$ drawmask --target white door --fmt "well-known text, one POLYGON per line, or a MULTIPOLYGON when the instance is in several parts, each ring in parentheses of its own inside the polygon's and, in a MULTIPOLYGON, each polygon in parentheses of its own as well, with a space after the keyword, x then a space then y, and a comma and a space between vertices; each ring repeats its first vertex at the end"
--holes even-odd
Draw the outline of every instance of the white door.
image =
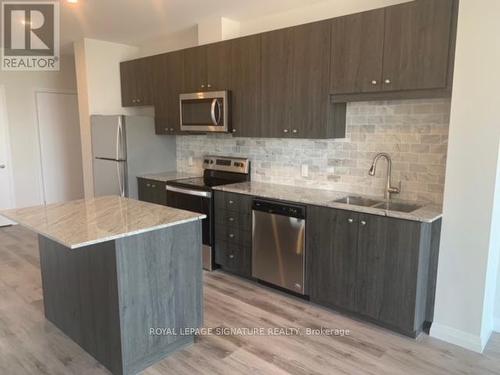
MULTIPOLYGON (((4 87, 0 85, 0 211, 6 209, 13 208, 14 204, 12 172, 10 156, 10 146, 6 100, 4 87)), ((0 226, 10 225, 12 223, 6 219, 0 216, 0 226)))
POLYGON ((48 204, 79 199, 83 198, 83 179, 81 147, 77 95, 73 93, 47 92, 36 92, 41 165, 44 201, 48 204))

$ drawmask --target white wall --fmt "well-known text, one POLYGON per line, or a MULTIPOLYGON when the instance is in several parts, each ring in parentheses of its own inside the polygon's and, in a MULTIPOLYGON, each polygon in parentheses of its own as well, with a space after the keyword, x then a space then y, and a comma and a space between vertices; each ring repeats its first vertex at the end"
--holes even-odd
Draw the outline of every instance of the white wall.
POLYGON ((125 108, 121 106, 121 92, 119 62, 137 57, 139 51, 138 47, 90 39, 84 39, 76 43, 74 47, 79 99, 80 124, 82 144, 82 154, 85 196, 93 197, 93 185, 90 116, 94 114, 113 115, 121 114, 126 115, 143 114, 154 115, 152 108, 135 109, 131 108, 125 108))
POLYGON ((241 36, 297 25, 359 12, 406 2, 410 0, 337 0, 335 1, 325 1, 279 13, 272 14, 255 19, 241 22, 240 29, 241 36))
POLYGON ((36 89, 64 90, 76 91, 74 60, 72 56, 61 56, 61 70, 57 72, 12 72, 0 71, 0 85, 5 85, 5 87, 11 144, 16 206, 21 207, 42 204, 41 169, 36 117, 35 94, 36 89))
POLYGON ((498 107, 498 89, 500 82, 500 22, 500 2, 496 0, 465 0, 460 2, 454 84, 452 103, 444 203, 444 215, 438 272, 435 319, 430 333, 436 337, 478 351, 482 351, 490 336, 493 324, 493 313, 497 278, 500 241, 498 200, 494 199, 498 191, 497 183, 500 130, 500 115, 498 107))
POLYGON ((149 56, 181 49, 196 46, 198 45, 198 29, 196 25, 192 27, 184 30, 181 30, 173 34, 159 37, 146 41, 139 46, 138 57, 149 56))

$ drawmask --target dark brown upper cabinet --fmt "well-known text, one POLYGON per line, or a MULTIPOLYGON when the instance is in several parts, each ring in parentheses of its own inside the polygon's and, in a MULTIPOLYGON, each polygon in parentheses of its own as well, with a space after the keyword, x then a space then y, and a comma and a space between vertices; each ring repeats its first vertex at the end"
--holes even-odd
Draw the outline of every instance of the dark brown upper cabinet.
POLYGON ((331 37, 330 20, 313 23, 266 33, 262 35, 261 59, 262 63, 262 120, 259 131, 262 137, 326 138, 340 137, 346 121, 335 121, 334 108, 330 103, 329 92, 331 37))
POLYGON ((410 2, 376 10, 337 18, 332 21, 332 72, 330 82, 330 91, 334 96, 334 101, 345 101, 450 96, 451 90, 453 67, 453 57, 456 32, 457 2, 453 0, 416 0, 410 2))
POLYGON ((230 83, 227 87, 231 92, 232 131, 236 136, 253 137, 260 137, 261 109, 261 35, 256 35, 232 40, 228 44, 231 48, 230 64, 224 64, 230 66, 230 83))
POLYGON ((153 84, 151 66, 152 68, 152 57, 143 58, 120 63, 121 88, 122 106, 126 107, 133 106, 142 106, 153 105, 152 82, 153 84))
POLYGON ((154 83, 153 87, 155 112, 155 122, 156 134, 174 134, 180 132, 179 96, 182 92, 183 88, 184 56, 182 50, 155 56, 153 62, 153 69, 154 83))
POLYGON ((448 73, 450 54, 450 39, 452 24, 453 0, 419 0, 387 8, 385 12, 385 33, 383 75, 383 90, 410 90, 444 88, 448 85, 448 73))
POLYGON ((183 50, 183 64, 184 68, 183 73, 183 92, 187 93, 205 91, 208 89, 207 76, 207 53, 206 46, 200 46, 183 50))
POLYGON ((331 94, 337 94, 371 92, 381 90, 384 35, 384 25, 385 13, 384 9, 371 11, 337 18, 333 20, 332 31, 332 59, 331 94))

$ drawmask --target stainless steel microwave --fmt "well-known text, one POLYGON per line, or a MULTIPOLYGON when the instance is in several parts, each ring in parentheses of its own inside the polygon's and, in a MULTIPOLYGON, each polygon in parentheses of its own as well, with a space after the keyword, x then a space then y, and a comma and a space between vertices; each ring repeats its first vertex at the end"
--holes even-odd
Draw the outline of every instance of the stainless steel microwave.
POLYGON ((207 132, 229 132, 229 91, 224 91, 217 91, 180 94, 180 125, 182 131, 207 132))

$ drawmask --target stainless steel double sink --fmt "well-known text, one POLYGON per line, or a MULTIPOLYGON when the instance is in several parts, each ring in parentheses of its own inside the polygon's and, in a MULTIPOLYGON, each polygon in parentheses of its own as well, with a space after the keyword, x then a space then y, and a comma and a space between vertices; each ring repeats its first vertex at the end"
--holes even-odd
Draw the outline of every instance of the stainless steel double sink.
POLYGON ((422 207, 421 205, 408 203, 397 202, 378 200, 357 196, 347 196, 343 198, 333 201, 336 203, 341 203, 358 206, 374 208, 386 210, 402 212, 407 213, 413 212, 422 207))

